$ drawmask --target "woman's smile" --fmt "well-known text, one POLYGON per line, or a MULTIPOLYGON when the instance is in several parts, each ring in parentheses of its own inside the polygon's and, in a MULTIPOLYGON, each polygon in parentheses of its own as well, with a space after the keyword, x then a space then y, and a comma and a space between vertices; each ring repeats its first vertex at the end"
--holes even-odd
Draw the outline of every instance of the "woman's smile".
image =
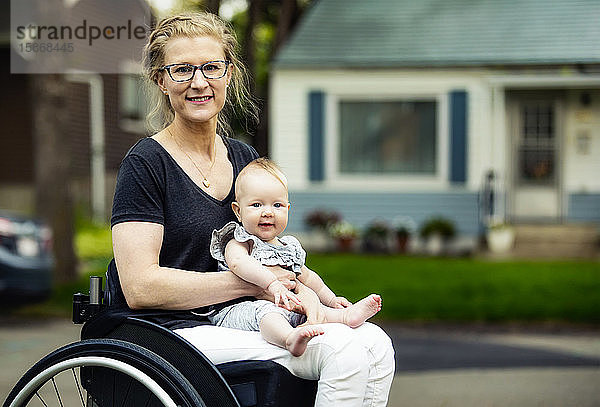
MULTIPOLYGON (((165 70, 159 80, 159 85, 166 90, 172 107, 175 112, 176 120, 195 122, 209 122, 215 126, 217 122, 219 113, 225 104, 227 84, 230 80, 231 70, 227 71, 225 75, 216 79, 207 79, 199 68, 194 73, 190 80, 181 82, 174 81, 165 70)), ((225 60, 224 50, 220 43, 210 36, 202 36, 200 37, 179 37, 169 40, 165 48, 165 65, 178 64, 187 64, 199 66, 208 62, 225 60)))
POLYGON ((213 96, 209 95, 205 96, 202 96, 186 97, 186 100, 193 103, 198 104, 203 104, 213 99, 213 96))

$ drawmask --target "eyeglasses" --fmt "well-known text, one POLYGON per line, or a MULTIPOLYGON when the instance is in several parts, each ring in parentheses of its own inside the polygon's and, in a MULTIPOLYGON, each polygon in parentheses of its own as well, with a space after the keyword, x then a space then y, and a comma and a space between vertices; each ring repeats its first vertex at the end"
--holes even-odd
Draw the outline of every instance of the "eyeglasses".
POLYGON ((167 71, 172 80, 176 82, 184 82, 192 80, 198 68, 201 72, 205 79, 218 79, 224 77, 231 61, 217 60, 207 62, 201 65, 183 64, 172 64, 162 67, 162 69, 167 71))

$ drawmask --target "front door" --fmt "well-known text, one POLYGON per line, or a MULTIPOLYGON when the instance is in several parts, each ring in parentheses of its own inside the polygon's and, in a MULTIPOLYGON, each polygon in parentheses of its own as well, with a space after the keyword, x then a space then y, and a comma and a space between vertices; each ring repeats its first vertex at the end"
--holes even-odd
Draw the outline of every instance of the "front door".
POLYGON ((561 175, 560 154, 561 104, 559 98, 541 94, 537 95, 528 94, 514 97, 512 113, 512 194, 511 217, 513 221, 544 221, 555 222, 559 220, 561 215, 560 185, 561 175))

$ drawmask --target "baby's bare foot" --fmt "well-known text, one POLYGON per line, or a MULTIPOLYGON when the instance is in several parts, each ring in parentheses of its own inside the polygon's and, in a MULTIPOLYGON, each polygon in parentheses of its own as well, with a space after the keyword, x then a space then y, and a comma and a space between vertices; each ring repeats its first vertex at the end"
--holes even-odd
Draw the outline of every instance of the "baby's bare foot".
POLYGON ((307 345, 310 340, 316 336, 324 334, 324 330, 318 326, 303 326, 294 328, 292 332, 288 336, 286 339, 286 349, 294 356, 300 356, 305 352, 307 345))
POLYGON ((350 327, 355 328, 363 324, 368 319, 381 310, 382 305, 382 301, 380 296, 376 294, 371 294, 344 310, 344 323, 350 327))

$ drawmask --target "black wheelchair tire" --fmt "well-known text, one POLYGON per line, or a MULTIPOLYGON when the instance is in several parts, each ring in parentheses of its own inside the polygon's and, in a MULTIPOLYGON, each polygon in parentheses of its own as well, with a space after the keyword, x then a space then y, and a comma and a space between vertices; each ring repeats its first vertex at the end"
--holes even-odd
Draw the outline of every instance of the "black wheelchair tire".
MULTIPOLYGON (((114 395, 120 392, 117 388, 126 384, 124 378, 129 378, 128 389, 133 387, 132 397, 147 396, 149 406, 171 406, 206 407, 205 403, 186 378, 168 362, 154 353, 137 345, 125 341, 110 339, 89 339, 67 345, 47 355, 28 370, 11 391, 3 405, 5 407, 28 407, 31 400, 37 400, 36 395, 39 389, 46 385, 59 395, 55 377, 71 369, 81 405, 89 405, 84 399, 82 391, 83 383, 78 383, 76 368, 79 368, 80 379, 84 369, 96 369, 101 372, 113 372, 112 383, 103 381, 101 391, 108 393, 113 392, 113 399, 117 396, 119 405, 138 405, 140 401, 128 402, 129 390, 126 395, 114 395)), ((63 406, 61 398, 57 395, 57 405, 63 406)), ((86 384, 93 387, 92 380, 86 380, 86 384)), ((108 403, 104 400, 102 407, 115 403, 108 403)), ((43 405, 53 405, 43 401, 43 405)), ((91 397, 88 392, 85 398, 91 397)))

